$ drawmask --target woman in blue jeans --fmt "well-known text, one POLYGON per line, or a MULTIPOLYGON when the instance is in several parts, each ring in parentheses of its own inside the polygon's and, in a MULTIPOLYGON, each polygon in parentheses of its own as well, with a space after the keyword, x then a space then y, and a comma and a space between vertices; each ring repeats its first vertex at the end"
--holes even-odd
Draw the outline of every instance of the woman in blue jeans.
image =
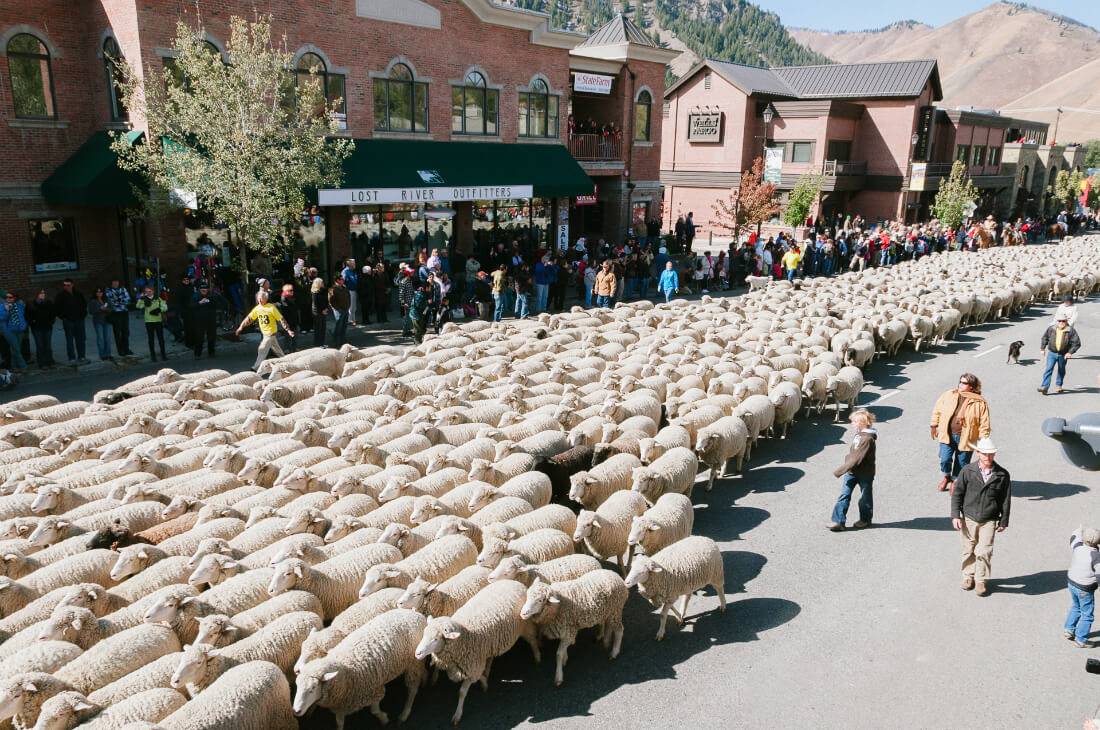
POLYGON ((1079 527, 1070 538, 1071 562, 1067 575, 1068 587, 1071 599, 1071 607, 1063 627, 1065 639, 1074 641, 1079 648, 1089 648, 1088 638, 1094 616, 1094 599, 1098 584, 1098 572, 1100 572, 1100 550, 1096 549, 1100 541, 1100 531, 1093 528, 1079 527))
POLYGON ((672 261, 666 262, 664 271, 662 271, 658 280, 658 292, 664 294, 664 300, 667 304, 676 293, 679 287, 678 276, 672 261))
POLYGON ((849 416, 854 436, 849 452, 843 464, 833 474, 842 480, 841 493, 835 504, 828 529, 834 532, 840 532, 846 529, 846 516, 854 490, 858 485, 861 491, 858 504, 859 520, 852 526, 858 529, 870 527, 873 519, 873 482, 875 474, 875 464, 877 431, 872 427, 875 420, 874 415, 865 409, 857 409, 849 416))
POLYGON ((938 444, 941 479, 938 485, 938 491, 948 491, 963 467, 971 461, 975 444, 979 439, 989 437, 991 430, 988 406, 981 392, 981 382, 973 373, 963 373, 959 378, 958 387, 941 394, 934 407, 930 423, 930 435, 938 444))
POLYGON ((99 360, 113 360, 111 353, 111 341, 113 337, 112 325, 109 320, 109 315, 111 310, 110 305, 105 296, 105 290, 101 286, 95 290, 94 296, 88 301, 88 313, 92 320, 99 360))
POLYGON ((0 330, 9 346, 12 369, 17 370, 24 370, 28 367, 22 355, 22 337, 27 328, 27 323, 24 304, 13 291, 7 290, 3 306, 0 310, 0 330))

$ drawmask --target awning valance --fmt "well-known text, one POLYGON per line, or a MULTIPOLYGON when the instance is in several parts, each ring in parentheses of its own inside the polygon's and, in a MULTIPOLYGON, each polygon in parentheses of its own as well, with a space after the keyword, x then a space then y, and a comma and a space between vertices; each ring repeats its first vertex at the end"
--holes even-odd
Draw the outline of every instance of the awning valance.
POLYGON ((380 204, 521 197, 561 197, 591 194, 594 184, 563 145, 486 142, 455 142, 383 139, 357 139, 353 153, 344 162, 344 179, 340 188, 319 190, 319 202, 323 205, 380 204))
MULTIPOLYGON (((137 202, 131 185, 140 182, 140 177, 119 168, 117 155, 111 148, 111 136, 106 130, 95 133, 42 183, 41 190, 44 197, 50 204, 125 208, 134 206, 137 202)), ((142 132, 130 132, 127 137, 132 145, 142 137, 142 132)))

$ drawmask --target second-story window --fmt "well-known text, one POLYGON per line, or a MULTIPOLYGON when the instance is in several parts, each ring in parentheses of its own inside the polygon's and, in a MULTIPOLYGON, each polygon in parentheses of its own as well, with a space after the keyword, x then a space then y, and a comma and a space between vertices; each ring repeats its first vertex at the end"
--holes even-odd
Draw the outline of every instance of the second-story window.
POLYGON ((390 71, 388 77, 374 80, 374 102, 375 130, 390 132, 428 132, 428 124, 427 83, 415 81, 414 76, 409 66, 403 63, 397 63, 390 71))
POLYGON ((648 91, 643 90, 638 96, 634 108, 635 115, 634 124, 634 140, 648 142, 651 138, 651 120, 652 98, 648 91))
POLYGON ((345 77, 341 74, 329 73, 327 66, 322 58, 315 53, 307 52, 299 58, 295 71, 295 81, 299 87, 308 82, 312 76, 317 78, 321 85, 321 90, 325 99, 330 105, 334 105, 336 118, 340 129, 346 129, 346 114, 345 77))
POLYGON ((982 166, 985 164, 986 148, 987 147, 979 145, 973 147, 973 153, 972 166, 982 166))
POLYGON ((117 42, 113 37, 107 37, 104 42, 102 52, 105 70, 110 114, 112 122, 119 122, 128 120, 128 113, 125 107, 123 90, 121 85, 122 79, 122 71, 119 64, 124 60, 117 42))
POLYGON ((534 79, 528 91, 519 93, 519 135, 523 137, 558 137, 559 105, 559 100, 558 96, 550 94, 547 84, 541 79, 534 79))
POLYGON ((498 135, 498 118, 499 90, 488 88, 486 79, 481 73, 474 71, 467 74, 462 86, 452 86, 452 132, 460 134, 485 135, 498 135))
POLYGON ((45 44, 32 34, 20 33, 11 38, 6 47, 15 117, 31 119, 53 119, 57 117, 50 54, 45 44))

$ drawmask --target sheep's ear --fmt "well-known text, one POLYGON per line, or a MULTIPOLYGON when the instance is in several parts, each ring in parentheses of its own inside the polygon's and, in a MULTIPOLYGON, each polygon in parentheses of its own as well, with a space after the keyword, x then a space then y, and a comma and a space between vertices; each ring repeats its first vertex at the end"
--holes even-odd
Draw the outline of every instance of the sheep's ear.
POLYGON ((660 529, 660 525, 656 524, 650 524, 647 529, 650 531, 656 531, 660 529))
POLYGON ((74 618, 70 624, 72 628, 76 631, 80 631, 82 629, 83 623, 80 618, 74 618))
POLYGON ((193 602, 198 600, 197 597, 186 597, 181 599, 179 604, 181 607, 189 604, 193 602))
POLYGON ((14 553, 7 553, 3 555, 3 560, 6 562, 11 562, 16 560, 19 556, 14 553))
POLYGON ((320 523, 325 521, 325 518, 321 517, 314 517, 312 520, 313 523, 320 523))
POLYGON ((27 682, 22 687, 23 691, 27 693, 36 693, 38 690, 37 686, 32 682, 27 682))
POLYGON ((223 568, 232 570, 239 567, 239 563, 232 560, 228 560, 223 563, 223 568))
POLYGON ((299 578, 304 578, 304 572, 301 565, 294 565, 294 574, 299 578))
POLYGON ((396 578, 401 576, 401 571, 394 569, 389 569, 384 572, 384 576, 387 578, 396 578))
POLYGON ((78 711, 82 711, 94 709, 96 706, 80 698, 75 698, 71 705, 74 710, 78 711))
POLYGON ((137 556, 144 560, 149 558, 148 554, 146 550, 142 549, 137 552, 137 556))
POLYGON ((442 634, 445 639, 452 640, 458 639, 460 636, 460 632, 452 630, 450 631, 446 631, 442 634))
POLYGON ((659 565, 651 562, 649 566, 649 572, 658 573, 663 572, 663 568, 659 565))
POLYGON ((456 526, 456 529, 460 532, 465 532, 469 531, 469 526, 465 524, 461 523, 456 526))
POLYGON ((192 645, 190 644, 185 644, 182 646, 182 650, 186 652, 187 651, 191 648, 192 645))
POLYGON ((559 596, 554 593, 550 593, 548 597, 548 602, 551 604, 560 604, 561 600, 559 596))
POLYGON ((591 526, 599 528, 602 527, 602 521, 598 517, 594 515, 591 522, 591 526))
POLYGON ((98 596, 98 592, 94 589, 90 589, 87 593, 88 598, 93 601, 96 600, 98 596))
POLYGON ((321 680, 324 682, 330 682, 336 678, 338 674, 337 670, 332 672, 329 672, 322 675, 321 680))

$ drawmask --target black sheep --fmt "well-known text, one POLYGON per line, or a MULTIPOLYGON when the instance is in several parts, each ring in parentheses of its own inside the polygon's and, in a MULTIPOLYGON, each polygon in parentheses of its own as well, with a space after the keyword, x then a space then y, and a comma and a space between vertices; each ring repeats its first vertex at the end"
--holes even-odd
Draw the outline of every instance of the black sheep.
POLYGON ((543 461, 536 466, 536 470, 547 475, 551 479, 552 491, 552 503, 570 506, 568 495, 570 487, 570 479, 572 475, 592 467, 593 453, 593 447, 589 445, 579 445, 543 461))

